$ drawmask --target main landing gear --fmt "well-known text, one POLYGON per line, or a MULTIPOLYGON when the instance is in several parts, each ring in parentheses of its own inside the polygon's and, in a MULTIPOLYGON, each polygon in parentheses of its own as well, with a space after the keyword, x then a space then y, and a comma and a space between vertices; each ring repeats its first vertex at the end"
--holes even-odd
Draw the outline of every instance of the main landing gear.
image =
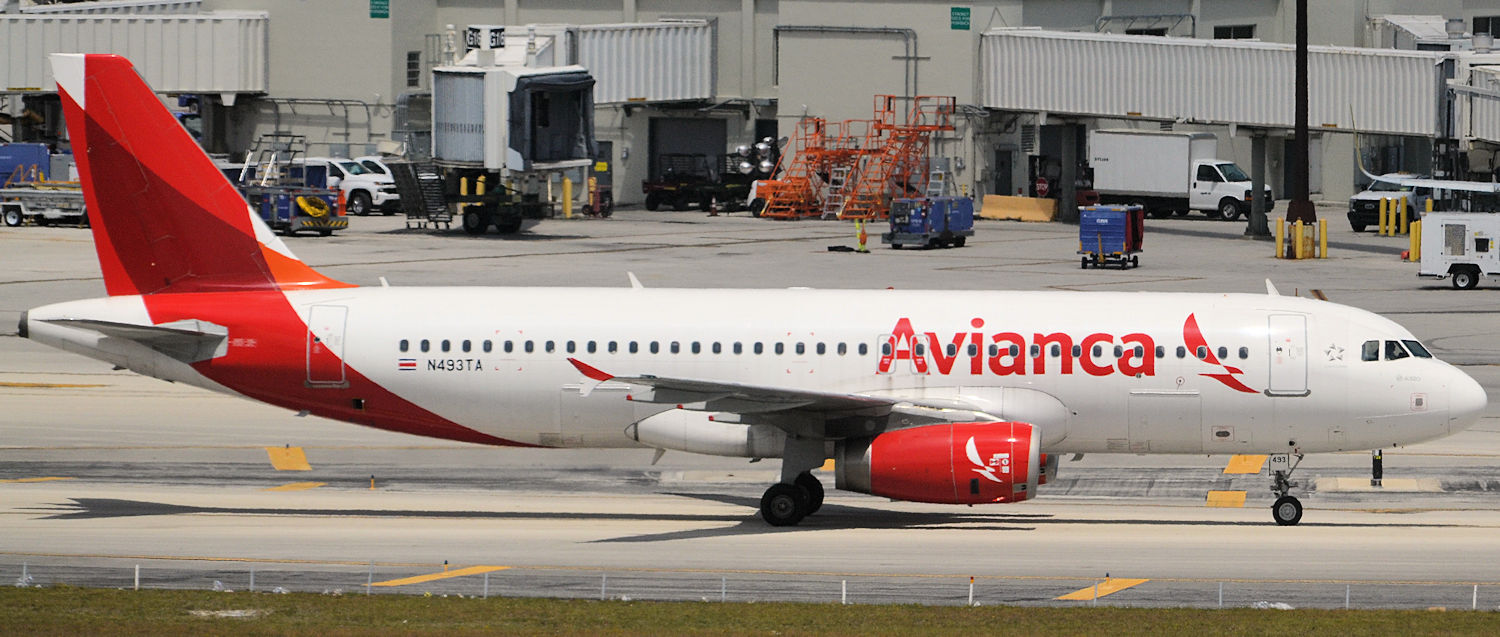
POLYGON ((1298 482, 1291 482, 1290 477, 1305 456, 1297 452, 1295 463, 1291 462, 1289 454, 1276 454, 1271 456, 1272 493, 1278 497, 1271 508, 1273 518, 1278 525, 1285 526, 1296 525, 1301 520, 1303 512, 1302 504, 1296 497, 1289 495, 1291 489, 1300 486, 1298 482))
POLYGON ((798 524, 803 518, 818 511, 823 503, 824 489, 820 481, 808 472, 799 473, 792 484, 778 483, 768 488, 761 500, 761 514, 764 520, 773 526, 789 526, 798 524))

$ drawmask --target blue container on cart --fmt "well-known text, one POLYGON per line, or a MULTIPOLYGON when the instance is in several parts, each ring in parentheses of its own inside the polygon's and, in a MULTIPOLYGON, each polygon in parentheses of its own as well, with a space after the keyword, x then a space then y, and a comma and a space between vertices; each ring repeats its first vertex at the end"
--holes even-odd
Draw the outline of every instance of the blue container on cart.
POLYGON ((1138 266, 1138 258, 1134 255, 1140 252, 1143 242, 1144 210, 1139 206, 1112 206, 1092 206, 1080 208, 1079 241, 1079 254, 1083 255, 1081 267, 1115 265, 1122 268, 1138 266))

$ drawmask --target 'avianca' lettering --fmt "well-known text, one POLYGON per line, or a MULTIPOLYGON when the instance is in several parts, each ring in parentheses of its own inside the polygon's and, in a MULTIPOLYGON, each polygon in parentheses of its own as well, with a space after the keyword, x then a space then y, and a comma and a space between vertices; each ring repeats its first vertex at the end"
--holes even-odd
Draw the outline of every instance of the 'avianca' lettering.
POLYGON ((983 333, 984 320, 976 317, 969 322, 975 331, 940 335, 934 332, 917 333, 908 318, 900 318, 881 346, 877 373, 888 374, 894 370, 898 361, 909 361, 914 372, 921 374, 936 373, 940 375, 951 375, 958 361, 967 360, 967 373, 971 375, 1041 375, 1047 373, 1048 347, 1056 346, 1057 374, 1072 375, 1076 365, 1089 375, 1102 376, 1118 373, 1133 376, 1154 376, 1156 361, 1155 342, 1145 333, 1133 333, 1118 337, 1105 333, 1092 333, 1077 342, 1081 352, 1075 358, 1073 337, 1066 333, 1032 334, 1030 340, 1016 332, 983 333), (1094 355, 1094 346, 1113 348, 1118 344, 1124 348, 1117 360, 1100 362, 1094 355))

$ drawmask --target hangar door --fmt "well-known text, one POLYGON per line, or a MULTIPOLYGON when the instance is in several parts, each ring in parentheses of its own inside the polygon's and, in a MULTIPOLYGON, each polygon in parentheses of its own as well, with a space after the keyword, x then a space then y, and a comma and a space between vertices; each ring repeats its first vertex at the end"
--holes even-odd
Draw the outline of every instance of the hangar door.
POLYGON ((654 180, 660 177, 658 159, 661 155, 678 153, 707 155, 711 166, 717 166, 718 157, 727 151, 727 121, 722 119, 682 118, 657 117, 650 120, 650 155, 649 178, 654 180))

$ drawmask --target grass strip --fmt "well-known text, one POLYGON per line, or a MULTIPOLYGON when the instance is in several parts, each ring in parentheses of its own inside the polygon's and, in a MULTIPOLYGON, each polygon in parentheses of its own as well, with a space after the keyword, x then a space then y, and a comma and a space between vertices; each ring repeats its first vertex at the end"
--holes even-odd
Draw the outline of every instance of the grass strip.
POLYGON ((1500 613, 1488 612, 1196 609, 978 607, 780 603, 631 602, 544 599, 285 594, 158 590, 136 591, 62 587, 0 588, 0 633, 23 635, 315 635, 326 637, 353 635, 723 635, 1057 635, 1162 636, 1185 635, 1403 635, 1492 635, 1500 633, 1500 613), (211 611, 233 611, 217 617, 211 611))

